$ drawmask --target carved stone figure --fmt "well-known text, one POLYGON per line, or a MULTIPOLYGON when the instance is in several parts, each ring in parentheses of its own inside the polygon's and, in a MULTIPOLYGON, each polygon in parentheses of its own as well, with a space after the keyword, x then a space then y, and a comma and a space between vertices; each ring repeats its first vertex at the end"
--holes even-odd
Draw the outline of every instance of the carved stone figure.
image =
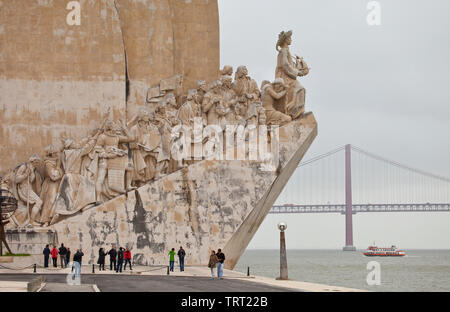
POLYGON ((205 94, 202 105, 202 112, 206 115, 207 125, 219 125, 220 121, 219 119, 222 115, 223 110, 219 106, 222 100, 221 95, 221 88, 222 84, 220 80, 215 80, 210 86, 209 91, 205 94))
POLYGON ((222 100, 223 105, 227 112, 224 119, 225 119, 228 124, 231 123, 234 118, 234 116, 235 112, 234 107, 238 101, 237 98, 236 94, 232 87, 232 78, 233 77, 224 75, 220 79, 222 86, 220 87, 222 100))
POLYGON ((128 187, 131 183, 131 172, 127 170, 128 162, 127 151, 119 148, 119 143, 128 143, 133 141, 133 138, 128 131, 124 123, 121 121, 120 128, 125 135, 118 134, 113 121, 109 120, 105 124, 105 128, 104 133, 100 135, 97 142, 97 146, 103 150, 100 154, 98 177, 97 176, 96 187, 97 201, 103 201, 114 197, 125 192, 125 173, 130 173, 127 177, 128 187))
POLYGON ((233 72, 233 67, 229 65, 225 65, 221 71, 220 72, 221 76, 232 76, 233 72))
POLYGON ((186 101, 180 108, 178 114, 178 119, 180 120, 181 124, 189 127, 193 130, 194 124, 194 118, 197 117, 201 117, 202 115, 201 111, 201 107, 195 102, 196 90, 190 90, 189 89, 188 94, 186 100, 186 101))
POLYGON ((52 219, 50 225, 59 221, 60 217, 72 215, 89 205, 93 204, 97 201, 94 182, 81 174, 82 162, 83 157, 87 155, 93 150, 100 132, 100 130, 94 137, 90 137, 88 141, 84 140, 78 143, 72 138, 63 139, 63 144, 62 163, 64 171, 64 175, 58 189, 58 193, 53 207, 51 211, 52 219))
POLYGON ((244 66, 239 66, 235 74, 235 80, 233 83, 233 89, 240 100, 237 101, 243 105, 243 109, 247 110, 250 104, 254 102, 259 100, 260 96, 260 92, 257 84, 255 80, 251 79, 248 75, 248 69, 244 66))
POLYGON ((256 126, 261 125, 266 125, 266 115, 265 110, 260 101, 258 101, 250 104, 250 106, 247 112, 248 116, 247 117, 247 125, 248 125, 252 124, 256 126))
POLYGON ((155 118, 153 113, 146 113, 141 111, 139 116, 137 125, 133 126, 131 130, 131 138, 130 149, 132 150, 132 154, 134 167, 132 180, 135 186, 139 186, 155 178, 157 170, 156 166, 157 162, 157 158, 160 151, 161 137, 159 130, 153 123, 155 118))
POLYGON ((285 88, 284 82, 282 78, 276 78, 273 84, 268 83, 263 86, 261 98, 263 106, 265 110, 266 120, 267 125, 284 125, 292 120, 290 116, 281 112, 276 110, 274 106, 275 102, 285 97, 287 92, 285 88))
POLYGON ((206 81, 202 80, 198 80, 200 81, 197 81, 197 91, 195 97, 195 101, 197 104, 201 106, 203 102, 204 96, 208 91, 206 81))
POLYGON ((40 157, 37 155, 32 155, 27 162, 21 165, 17 170, 14 181, 16 183, 18 200, 26 207, 25 213, 20 213, 23 215, 17 219, 23 225, 37 226, 39 219, 39 215, 42 205, 42 201, 39 196, 41 189, 41 177, 37 169, 41 161, 40 157))
POLYGON ((297 77, 301 77, 306 75, 309 73, 309 69, 303 59, 297 56, 295 58, 295 62, 289 50, 289 47, 292 42, 292 31, 284 32, 284 31, 279 34, 279 36, 276 48, 279 53, 278 55, 276 72, 275 74, 276 78, 282 78, 287 88, 287 95, 283 103, 280 108, 281 111, 290 115, 292 119, 296 119, 304 113, 305 109, 305 90, 298 80, 297 82, 297 77))
MULTIPOLYGON (((98 174, 99 154, 102 150, 94 147, 90 152, 82 157, 81 171, 81 175, 89 179, 94 183, 95 183, 98 174)), ((89 143, 89 141, 93 139, 98 137, 98 133, 102 133, 103 125, 102 128, 92 130, 89 137, 84 139, 79 143, 83 146, 89 143)))
POLYGON ((164 101, 165 112, 167 120, 169 121, 171 126, 175 126, 175 125, 179 124, 178 113, 178 107, 175 95, 172 93, 170 93, 165 96, 164 101))
POLYGON ((61 161, 59 155, 59 151, 54 145, 50 145, 45 148, 46 157, 44 161, 44 181, 42 185, 42 189, 40 197, 43 203, 40 221, 44 226, 48 226, 50 223, 55 213, 54 209, 55 207, 55 202, 58 194, 58 190, 61 180, 64 175, 64 172, 61 167, 61 161))
POLYGON ((172 141, 171 131, 172 129, 171 124, 168 120, 166 114, 166 110, 162 111, 159 111, 155 119, 155 124, 159 131, 160 137, 161 138, 160 143, 159 150, 157 158, 156 173, 155 178, 158 179, 167 174, 171 172, 171 168, 170 164, 171 158, 170 150, 172 141))

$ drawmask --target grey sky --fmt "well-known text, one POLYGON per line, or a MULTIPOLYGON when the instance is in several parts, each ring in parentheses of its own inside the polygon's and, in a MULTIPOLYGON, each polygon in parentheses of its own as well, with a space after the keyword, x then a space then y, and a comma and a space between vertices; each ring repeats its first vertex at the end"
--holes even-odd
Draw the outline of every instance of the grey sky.
MULTIPOLYGON (((221 65, 247 65, 250 75, 260 83, 264 79, 274 80, 276 57, 275 44, 280 30, 293 30, 291 53, 301 55, 312 69, 309 76, 300 79, 307 90, 307 108, 313 111, 319 123, 319 135, 304 159, 309 158, 349 143, 404 164, 450 178, 450 124, 448 120, 450 113, 450 63, 448 59, 450 55, 450 2, 446 0, 381 0, 381 26, 369 26, 366 21, 368 1, 362 0, 244 0, 219 0, 221 35, 221 65)), ((404 248, 450 248, 450 213, 383 213, 379 214, 357 214, 354 218, 354 237, 357 248, 364 248, 374 241, 380 245, 397 244, 404 248)), ((341 248, 344 242, 344 218, 340 215, 269 215, 248 248, 278 248, 277 221, 288 220, 288 248, 341 248)), ((295 174, 279 199, 280 204, 293 197, 295 174)))

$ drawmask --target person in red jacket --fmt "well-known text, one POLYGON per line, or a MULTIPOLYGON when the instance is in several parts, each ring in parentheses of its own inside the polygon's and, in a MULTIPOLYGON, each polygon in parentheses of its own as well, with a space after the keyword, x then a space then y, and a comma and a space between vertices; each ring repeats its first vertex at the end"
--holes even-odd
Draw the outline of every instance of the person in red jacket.
POLYGON ((131 261, 131 253, 129 249, 130 248, 126 248, 126 250, 124 254, 124 258, 125 262, 124 266, 124 270, 126 270, 127 263, 129 263, 130 270, 132 270, 131 261))
POLYGON ((57 267, 57 260, 58 254, 58 250, 55 245, 54 247, 51 251, 51 254, 53 262, 53 266, 56 267, 57 267))

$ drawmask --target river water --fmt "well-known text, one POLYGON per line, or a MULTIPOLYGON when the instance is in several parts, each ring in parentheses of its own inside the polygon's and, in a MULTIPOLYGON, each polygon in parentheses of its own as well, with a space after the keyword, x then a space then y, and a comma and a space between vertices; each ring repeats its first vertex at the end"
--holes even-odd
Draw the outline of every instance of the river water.
MULTIPOLYGON (((355 252, 344 252, 340 250, 287 250, 287 257, 289 278, 293 280, 362 289, 385 292, 408 291, 426 292, 431 291, 450 291, 450 250, 404 250, 408 256, 402 257, 367 257, 362 254, 363 250, 359 250, 355 252), (380 285, 369 286, 367 282, 367 275, 374 271, 373 267, 367 270, 367 266, 370 261, 377 261, 380 266, 379 276, 380 280, 380 285)), ((279 250, 246 250, 234 270, 246 273, 249 266, 251 275, 274 277, 279 276, 279 267, 280 259, 279 250)))

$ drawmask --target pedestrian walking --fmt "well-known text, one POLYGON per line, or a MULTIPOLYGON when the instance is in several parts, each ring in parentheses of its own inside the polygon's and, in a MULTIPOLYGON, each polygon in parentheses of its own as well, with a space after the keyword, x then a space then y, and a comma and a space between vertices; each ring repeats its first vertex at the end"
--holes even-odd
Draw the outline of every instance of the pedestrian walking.
POLYGON ((44 249, 43 251, 44 259, 44 267, 47 268, 48 268, 49 264, 49 257, 51 253, 50 248, 49 250, 49 245, 47 244, 44 249))
POLYGON ((99 264, 99 271, 103 270, 104 272, 105 270, 105 260, 106 254, 103 248, 100 248, 99 251, 99 255, 97 263, 99 264))
POLYGON ((184 259, 186 254, 185 251, 181 245, 180 248, 177 254, 179 258, 180 272, 183 272, 184 270, 184 259))
POLYGON ((71 263, 70 262, 71 251, 70 248, 67 248, 66 259, 66 266, 67 268, 67 264, 71 263))
POLYGON ((53 263, 53 267, 57 268, 57 263, 58 251, 56 247, 55 245, 51 251, 51 254, 53 263))
POLYGON ((131 261, 131 253, 129 249, 130 248, 126 248, 126 250, 124 254, 125 263, 124 266, 124 270, 126 270, 127 263, 129 264, 130 270, 132 270, 131 261))
POLYGON ((110 256, 110 269, 112 272, 113 268, 113 263, 114 265, 114 270, 116 270, 116 262, 117 252, 114 245, 113 244, 111 250, 109 250, 107 254, 110 256))
POLYGON ((225 254, 220 250, 222 249, 218 249, 217 256, 218 260, 217 267, 217 275, 219 279, 223 279, 223 267, 225 259, 225 254))
POLYGON ((84 255, 84 254, 81 249, 78 249, 73 258, 73 260, 75 268, 75 277, 79 277, 81 274, 81 270, 82 258, 84 255))
POLYGON ((176 252, 175 254, 175 250, 173 247, 172 250, 168 253, 169 257, 169 261, 170 271, 173 272, 174 270, 174 266, 175 256, 176 252))
POLYGON ((116 272, 117 274, 120 270, 120 273, 122 273, 122 269, 124 258, 124 251, 122 247, 120 247, 118 252, 117 255, 117 263, 116 272))
POLYGON ((215 276, 215 272, 214 271, 218 262, 218 260, 217 255, 216 255, 214 250, 211 251, 209 262, 208 265, 209 269, 210 267, 212 279, 214 280, 215 276))
POLYGON ((67 266, 66 258, 67 250, 64 246, 64 244, 61 244, 61 246, 58 251, 58 252, 60 256, 61 268, 66 268, 67 266))

